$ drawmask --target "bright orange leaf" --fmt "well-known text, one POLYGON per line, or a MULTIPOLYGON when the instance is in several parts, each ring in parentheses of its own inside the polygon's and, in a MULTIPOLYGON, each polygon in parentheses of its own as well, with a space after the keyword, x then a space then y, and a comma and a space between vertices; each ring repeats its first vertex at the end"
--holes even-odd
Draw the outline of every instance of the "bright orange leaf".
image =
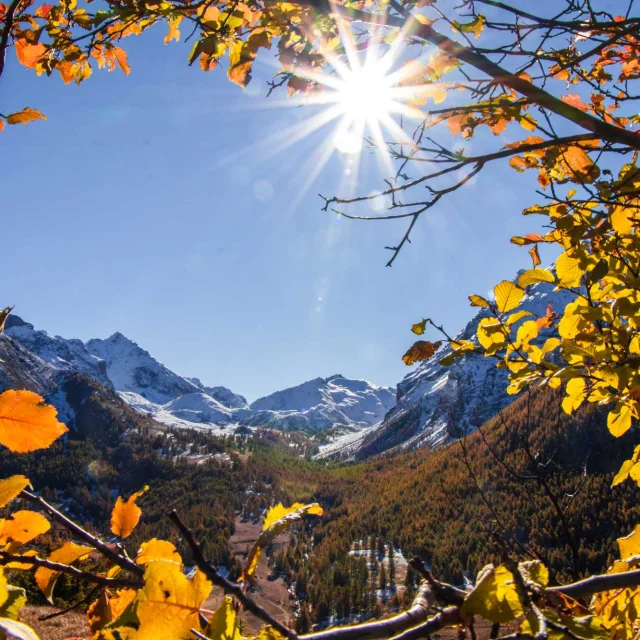
POLYGON ((120 538, 124 538, 128 537, 136 526, 140 518, 142 511, 136 504, 136 500, 149 489, 146 485, 142 490, 132 494, 126 502, 119 495, 112 512, 111 521, 111 531, 120 538))
POLYGON ((57 411, 53 406, 44 404, 44 399, 34 392, 23 390, 10 390, 0 394, 0 443, 14 452, 21 453, 29 452, 49 447, 55 440, 68 431, 67 427, 56 419, 57 411))

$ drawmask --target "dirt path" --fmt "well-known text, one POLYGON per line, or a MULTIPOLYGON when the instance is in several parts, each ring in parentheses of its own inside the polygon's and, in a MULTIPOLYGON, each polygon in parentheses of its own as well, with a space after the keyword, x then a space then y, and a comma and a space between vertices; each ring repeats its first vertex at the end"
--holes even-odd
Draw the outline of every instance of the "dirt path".
MULTIPOLYGON (((288 591, 286 584, 282 579, 268 580, 270 573, 267 556, 263 554, 260 559, 256 571, 256 588, 251 595, 257 602, 261 606, 283 624, 288 624, 293 618, 293 609, 294 599, 288 591)), ((235 532, 230 541, 231 548, 235 556, 239 557, 242 562, 246 559, 247 553, 257 539, 261 530, 261 524, 243 521, 237 516, 235 523, 235 532)), ((243 619, 249 632, 256 635, 263 624, 252 615, 243 614, 243 619)), ((211 595, 203 606, 207 609, 214 610, 220 603, 223 595, 215 588, 211 595)), ((274 553, 281 551, 288 543, 288 535, 284 534, 275 538, 273 547, 274 553)))

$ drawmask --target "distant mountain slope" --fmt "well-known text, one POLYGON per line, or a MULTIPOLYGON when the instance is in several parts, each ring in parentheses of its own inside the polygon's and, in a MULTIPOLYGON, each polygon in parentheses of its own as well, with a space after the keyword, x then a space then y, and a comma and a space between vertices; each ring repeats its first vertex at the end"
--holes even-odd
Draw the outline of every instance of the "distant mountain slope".
POLYGON ((222 386, 206 386, 199 379, 181 376, 156 360, 148 351, 118 332, 106 339, 91 339, 86 344, 78 340, 68 340, 37 329, 17 316, 10 316, 5 337, 13 340, 11 354, 5 363, 0 363, 0 381, 4 372, 13 371, 11 379, 33 378, 33 386, 40 388, 43 396, 52 397, 61 411, 66 411, 64 397, 54 395, 63 380, 57 374, 80 373, 119 393, 122 399, 137 411, 171 427, 192 427, 203 428, 248 426, 278 430, 314 433, 330 430, 338 433, 358 431, 380 422, 396 400, 392 389, 378 386, 363 380, 350 380, 338 375, 325 379, 318 378, 258 400, 249 407, 245 398, 222 386))
MULTIPOLYGON (((397 403, 377 428, 369 431, 359 440, 345 440, 341 448, 339 441, 332 445, 342 457, 366 458, 384 452, 417 448, 423 446, 434 447, 475 429, 513 401, 515 397, 506 395, 507 372, 496 368, 494 359, 471 354, 463 357, 450 366, 444 367, 438 363, 451 349, 447 346, 406 376, 398 386, 397 403)), ((555 292, 551 284, 541 283, 530 287, 521 308, 539 316, 544 316, 549 302, 559 312, 575 297, 566 291, 555 292)), ((464 339, 474 339, 479 320, 488 315, 488 311, 482 310, 471 320, 457 337, 464 339)), ((540 337, 547 337, 554 330, 543 330, 540 337)))
POLYGON ((378 386, 363 380, 350 380, 338 374, 325 379, 317 378, 288 389, 271 394, 252 403, 249 407, 255 411, 267 411, 284 413, 297 412, 306 419, 309 430, 318 431, 331 428, 337 425, 352 427, 366 427, 378 423, 395 404, 395 394, 391 388, 378 386))

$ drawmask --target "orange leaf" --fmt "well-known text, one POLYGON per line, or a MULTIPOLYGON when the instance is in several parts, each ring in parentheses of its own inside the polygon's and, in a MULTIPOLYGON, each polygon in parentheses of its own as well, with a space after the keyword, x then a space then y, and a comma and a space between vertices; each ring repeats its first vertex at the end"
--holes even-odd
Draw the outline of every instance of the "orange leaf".
POLYGON ((538 248, 535 244, 528 252, 531 257, 533 262, 533 266, 535 267, 541 264, 541 260, 538 252, 538 248))
POLYGON ((37 394, 30 391, 23 390, 19 391, 10 390, 0 394, 0 443, 14 452, 22 453, 29 452, 49 447, 56 439, 68 431, 67 427, 56 419, 57 411, 53 406, 43 404, 43 398, 37 394))
POLYGON ((35 12, 36 17, 46 18, 50 15, 49 14, 53 8, 53 5, 49 4, 42 4, 35 12))
POLYGON ((40 513, 28 510, 21 510, 12 514, 11 518, 0 521, 0 544, 5 544, 9 542, 15 543, 15 548, 30 541, 38 536, 47 532, 50 528, 50 522, 40 513))
POLYGON ((585 103, 584 104, 578 94, 569 94, 562 97, 562 101, 570 105, 583 111, 587 111, 588 107, 585 103))
POLYGON ((62 79, 65 84, 69 84, 73 81, 75 77, 74 66, 73 62, 65 60, 58 64, 57 68, 60 73, 62 79))
POLYGON ((0 481, 0 508, 4 507, 19 495, 22 490, 29 486, 30 482, 28 478, 22 475, 15 475, 0 481))
POLYGON ((441 341, 435 342, 434 343, 427 341, 416 341, 404 355, 402 358, 404 362, 408 367, 420 361, 425 360, 433 356, 442 343, 441 341))
POLYGON ((34 68, 39 60, 46 51, 46 47, 41 44, 31 44, 24 40, 18 40, 15 44, 16 55, 20 63, 29 69, 34 68))
POLYGON ((6 119, 8 124, 12 125, 19 124, 27 124, 32 121, 40 119, 45 120, 47 119, 43 114, 36 109, 31 108, 27 107, 21 111, 8 115, 6 119))
POLYGON ((1 117, 0 120, 0 130, 1 132, 4 128, 5 124, 3 119, 1 117))
POLYGON ((125 74, 125 75, 129 75, 130 71, 130 67, 127 61, 127 53, 122 49, 118 47, 114 47, 113 51, 114 51, 115 55, 118 65, 125 74))
POLYGON ((132 494, 126 502, 119 495, 112 512, 111 521, 111 531, 120 538, 124 538, 128 537, 136 526, 140 518, 142 511, 136 504, 136 500, 149 489, 146 485, 142 490, 132 494))

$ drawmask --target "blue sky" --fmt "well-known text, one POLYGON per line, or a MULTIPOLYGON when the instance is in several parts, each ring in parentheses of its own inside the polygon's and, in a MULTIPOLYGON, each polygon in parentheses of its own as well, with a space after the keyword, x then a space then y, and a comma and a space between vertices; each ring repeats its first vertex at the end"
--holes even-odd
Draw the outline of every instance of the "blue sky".
MULTIPOLYGON (((429 315, 455 334, 472 315, 466 295, 482 293, 530 262, 525 250, 509 244, 510 236, 536 230, 535 221, 518 213, 532 199, 532 176, 520 176, 505 165, 491 169, 421 219, 411 241, 391 268, 384 268, 389 254, 382 247, 397 242, 403 232, 402 222, 355 223, 322 211, 319 194, 344 194, 350 157, 336 153, 303 193, 331 130, 326 128, 280 152, 267 155, 272 140, 287 141, 290 124, 308 116, 310 109, 278 106, 285 94, 266 99, 267 63, 260 65, 247 92, 229 83, 222 68, 206 74, 186 64, 188 44, 161 45, 162 32, 126 41, 132 73, 96 71, 82 86, 64 85, 58 76, 40 78, 18 66, 12 52, 1 82, 4 113, 32 105, 49 117, 26 127, 7 127, 0 135, 0 174, 3 182, 2 225, 4 271, 2 304, 15 304, 18 315, 53 334, 84 339, 123 332, 176 372, 226 386, 252 399, 312 378, 336 373, 393 386, 408 372, 400 357, 412 342, 411 324, 429 315)), ((376 158, 364 155, 359 173, 358 192, 369 193, 379 188, 385 174, 376 158)), ((472 141, 474 152, 487 147, 482 138, 472 141)), ((523 135, 506 131, 505 142, 523 135)))

